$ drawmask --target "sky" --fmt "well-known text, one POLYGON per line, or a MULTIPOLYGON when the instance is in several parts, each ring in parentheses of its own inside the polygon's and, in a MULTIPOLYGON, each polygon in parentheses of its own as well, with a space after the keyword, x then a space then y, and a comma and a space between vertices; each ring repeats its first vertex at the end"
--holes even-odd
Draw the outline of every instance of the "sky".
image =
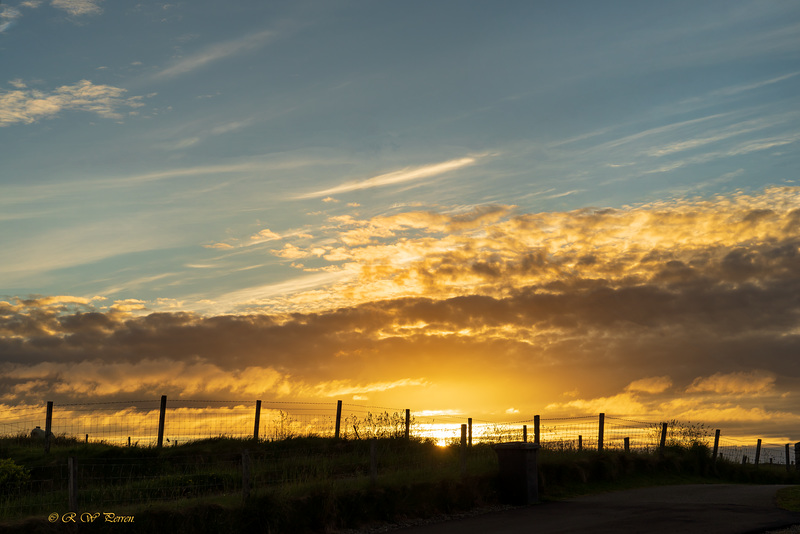
POLYGON ((139 3, 102 0, 2 0, 0 18, 0 403, 101 402, 168 395, 188 399, 327 399, 506 420, 541 414, 580 415, 602 412, 648 420, 671 417, 800 440, 800 181, 800 4, 781 0, 681 2, 275 1, 139 3))

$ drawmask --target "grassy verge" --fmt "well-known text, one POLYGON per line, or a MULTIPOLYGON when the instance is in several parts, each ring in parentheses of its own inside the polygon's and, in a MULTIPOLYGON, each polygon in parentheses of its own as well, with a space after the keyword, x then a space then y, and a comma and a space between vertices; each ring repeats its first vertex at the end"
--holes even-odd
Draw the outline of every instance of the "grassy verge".
MULTIPOLYGON (((81 532, 124 532, 218 533, 248 531, 300 534, 359 527, 365 524, 452 513, 498 502, 500 484, 495 453, 487 444, 471 447, 467 459, 467 475, 463 477, 459 447, 440 448, 429 442, 384 439, 376 442, 378 478, 371 478, 370 441, 300 438, 271 443, 219 438, 161 449, 113 446, 62 441, 48 455, 23 443, 0 442, 0 458, 6 457, 37 476, 36 482, 28 481, 13 493, 0 494, 5 510, 25 510, 31 519, 17 519, 25 514, 5 512, 0 527, 3 532, 63 533, 68 525, 47 522, 49 512, 66 512, 65 465, 67 456, 77 457, 81 466, 79 510, 111 512, 135 521, 124 525, 104 522, 104 516, 79 526, 81 532), (245 501, 242 494, 242 451, 246 449, 252 461, 250 497, 245 501)), ((662 454, 626 453, 619 451, 540 451, 538 464, 541 500, 554 500, 585 494, 665 484, 738 482, 745 483, 800 483, 797 471, 787 472, 783 466, 740 465, 724 461, 712 462, 707 447, 670 447, 662 454)), ((784 494, 785 506, 800 506, 800 491, 784 494)))
POLYGON ((800 512, 800 486, 796 486, 794 487, 786 488, 779 490, 776 497, 778 506, 783 509, 795 512, 800 512))

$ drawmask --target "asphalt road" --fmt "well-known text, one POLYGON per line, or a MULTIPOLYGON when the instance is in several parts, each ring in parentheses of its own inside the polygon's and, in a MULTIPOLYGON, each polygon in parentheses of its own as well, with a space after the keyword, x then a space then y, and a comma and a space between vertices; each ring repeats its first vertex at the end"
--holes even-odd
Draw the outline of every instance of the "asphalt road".
POLYGON ((779 509, 775 503, 775 494, 783 485, 686 485, 654 487, 608 493, 522 507, 460 519, 396 530, 397 534, 550 534, 563 533, 612 534, 627 533, 670 534, 739 534, 758 533, 800 523, 800 514, 779 509))

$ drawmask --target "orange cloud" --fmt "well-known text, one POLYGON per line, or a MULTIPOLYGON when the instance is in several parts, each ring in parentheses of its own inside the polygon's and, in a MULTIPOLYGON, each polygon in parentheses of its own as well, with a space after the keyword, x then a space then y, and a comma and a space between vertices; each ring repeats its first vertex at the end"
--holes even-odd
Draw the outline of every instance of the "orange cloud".
POLYGON ((774 386, 776 378, 774 373, 765 371, 751 371, 747 372, 739 372, 724 374, 720 372, 708 377, 699 377, 695 379, 686 391, 690 393, 701 392, 710 392, 724 394, 757 394, 766 392, 771 390, 774 386))
POLYGON ((658 377, 651 377, 635 380, 626 386, 625 390, 631 392, 654 393, 662 393, 672 386, 672 381, 669 376, 660 376, 658 377))

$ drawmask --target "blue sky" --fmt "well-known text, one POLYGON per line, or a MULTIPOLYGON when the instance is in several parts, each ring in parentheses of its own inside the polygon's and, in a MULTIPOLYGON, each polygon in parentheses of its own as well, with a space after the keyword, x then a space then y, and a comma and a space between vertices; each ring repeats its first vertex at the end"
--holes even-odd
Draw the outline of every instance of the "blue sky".
MULTIPOLYGON (((545 335, 556 352, 526 359, 575 357, 603 335, 574 325, 571 313, 533 333, 515 325, 478 327, 475 314, 446 326, 410 313, 401 299, 423 299, 455 305, 451 299, 490 298, 509 303, 527 291, 586 297, 589 285, 603 283, 610 293, 654 287, 691 300, 702 286, 734 291, 725 311, 748 313, 751 287, 792 286, 800 277, 778 260, 796 252, 800 117, 800 3, 781 1, 631 2, 417 2, 117 2, 98 0, 8 0, 0 4, 0 301, 5 307, 4 353, 19 393, 30 390, 21 342, 37 346, 36 335, 78 340, 66 331, 100 313, 109 323, 170 317, 190 330, 202 322, 234 317, 301 317, 342 317, 363 306, 387 306, 406 319, 373 330, 374 343, 415 332, 479 343, 514 330, 520 356, 545 335), (702 271, 706 286, 682 285, 702 271)), ((752 384, 774 386, 775 400, 792 385, 776 374, 780 364, 747 365, 744 352, 733 364, 707 357, 678 376, 643 363, 601 390, 562 387, 560 406, 578 409, 593 400, 633 395, 755 391, 752 384)), ((447 382, 427 372, 380 371, 375 374, 316 376, 309 368, 260 362, 278 377, 304 376, 296 391, 375 393, 447 382)), ((694 312, 667 320, 653 302, 643 308, 642 324, 687 329, 686 346, 699 335, 694 312)), ((624 328, 618 341, 593 356, 634 353, 656 334, 624 328)), ((766 336, 785 350, 797 327, 785 324, 777 335, 766 323, 752 324, 754 339, 766 336)), ((781 291, 763 295, 762 310, 783 310, 794 318, 796 304, 775 304, 781 291)), ((729 342, 716 317, 707 317, 720 345, 729 342)), ((331 353, 363 354, 352 339, 331 353)), ((365 326, 345 321, 339 327, 360 333, 365 326)), ((60 358, 37 353, 37 365, 60 358)), ((443 384, 437 398, 452 396, 443 384)))
POLYGON ((12 296, 60 294, 142 300, 154 307, 156 298, 176 299, 193 307, 236 290, 304 277, 270 253, 275 241, 222 257, 214 243, 242 243, 265 228, 276 234, 318 234, 330 216, 356 214, 362 218, 397 212, 407 206, 456 211, 483 204, 513 204, 524 212, 627 205, 684 195, 704 195, 790 183, 796 178, 800 82, 800 8, 791 2, 718 2, 657 4, 636 2, 503 2, 344 2, 126 3, 67 0, 60 2, 9 2, 2 5, 2 148, 2 293, 12 296), (434 167, 429 171, 384 184, 375 177, 434 167))

